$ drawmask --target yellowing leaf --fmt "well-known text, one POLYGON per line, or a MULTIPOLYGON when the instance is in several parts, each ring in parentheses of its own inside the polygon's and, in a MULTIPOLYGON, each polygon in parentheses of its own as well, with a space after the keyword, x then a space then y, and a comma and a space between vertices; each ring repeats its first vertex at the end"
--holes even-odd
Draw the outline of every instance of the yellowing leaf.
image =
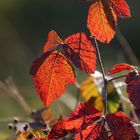
MULTIPOLYGON (((90 104, 92 105, 98 110, 102 112, 104 110, 104 106, 103 102, 102 93, 100 93, 99 88, 98 86, 101 86, 95 84, 95 81, 94 81, 96 77, 92 78, 94 77, 91 76, 89 77, 82 83, 80 88, 80 92, 84 100, 85 101, 90 104)), ((118 94, 112 83, 110 83, 107 88, 108 94, 108 111, 111 113, 113 113, 117 111, 120 105, 119 100, 120 99, 118 94)))
POLYGON ((91 97, 96 97, 100 94, 99 93, 97 86, 94 81, 92 76, 91 76, 88 78, 81 84, 80 91, 82 95, 82 96, 86 102, 87 101, 90 100, 91 97))

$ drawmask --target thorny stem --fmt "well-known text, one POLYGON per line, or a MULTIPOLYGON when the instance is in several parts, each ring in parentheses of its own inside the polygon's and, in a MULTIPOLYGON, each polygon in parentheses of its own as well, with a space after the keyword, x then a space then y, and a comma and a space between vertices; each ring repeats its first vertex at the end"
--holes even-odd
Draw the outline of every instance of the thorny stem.
POLYGON ((113 82, 111 81, 115 80, 126 77, 128 75, 121 75, 123 76, 119 76, 108 80, 108 82, 113 82))
POLYGON ((92 42, 93 46, 95 46, 96 50, 99 63, 103 78, 104 83, 104 87, 102 91, 103 95, 101 96, 103 96, 104 110, 104 114, 107 114, 107 79, 105 77, 105 72, 103 64, 101 57, 100 51, 98 45, 97 41, 96 40, 93 36, 90 36, 90 38, 92 42))

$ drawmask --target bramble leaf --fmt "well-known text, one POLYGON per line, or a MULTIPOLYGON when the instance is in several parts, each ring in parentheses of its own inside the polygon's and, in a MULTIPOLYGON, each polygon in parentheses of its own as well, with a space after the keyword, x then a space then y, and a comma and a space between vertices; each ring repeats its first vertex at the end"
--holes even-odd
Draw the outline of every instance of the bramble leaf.
POLYGON ((34 62, 31 68, 31 74, 33 74, 33 79, 36 89, 36 90, 42 101, 46 106, 50 105, 53 101, 60 97, 65 91, 66 85, 69 84, 74 84, 75 82, 75 76, 74 72, 72 68, 68 63, 66 58, 61 54, 55 51, 51 51, 46 53, 34 62))
POLYGON ((123 18, 131 17, 130 16, 130 10, 128 5, 126 1, 127 0, 108 0, 109 4, 113 9, 114 11, 117 15, 118 16, 122 17, 123 18))
POLYGON ((95 38, 103 43, 109 43, 114 36, 114 35, 116 31, 117 22, 117 18, 113 10, 112 9, 105 0, 96 0, 90 7, 89 9, 87 23, 87 27, 89 28, 91 35, 97 37, 95 38))
POLYGON ((43 52, 45 53, 49 50, 54 50, 55 48, 56 47, 62 44, 63 44, 63 42, 54 30, 53 30, 49 32, 48 35, 48 39, 45 45, 44 44, 44 48, 43 52))
POLYGON ((83 72, 90 73, 94 73, 96 65, 96 52, 94 47, 93 47, 91 42, 85 34, 86 33, 80 32, 82 33, 77 33, 72 35, 65 39, 65 41, 64 41, 66 45, 63 46, 64 52, 66 56, 69 60, 75 64, 75 66, 82 70, 83 72))
POLYGON ((71 131, 69 130, 77 131, 83 129, 88 125, 90 125, 90 123, 93 123, 101 117, 103 115, 100 112, 93 107, 89 105, 86 103, 81 103, 77 106, 76 110, 73 111, 71 115, 66 118, 63 125, 64 125, 65 130, 71 131))
POLYGON ((108 135, 106 129, 100 124, 94 124, 87 126, 87 128, 83 130, 76 134, 75 139, 76 140, 98 140, 96 139, 101 140, 108 140, 108 135))
POLYGON ((106 119, 109 127, 113 135, 115 140, 136 140, 140 139, 138 137, 138 135, 130 120, 126 115, 125 113, 121 112, 116 112, 118 113, 108 114, 106 115, 106 119))
POLYGON ((61 121, 59 122, 53 126, 48 136, 48 140, 56 140, 67 135, 68 132, 64 129, 63 128, 63 121, 61 121))
POLYGON ((134 71, 132 72, 131 72, 128 74, 126 79, 125 82, 127 84, 127 88, 128 96, 130 100, 134 105, 136 109, 140 109, 140 73, 139 73, 135 71, 134 71))
POLYGON ((133 70, 134 68, 134 66, 124 63, 120 63, 122 64, 117 64, 113 66, 113 69, 108 71, 107 74, 109 75, 118 73, 125 70, 133 70))

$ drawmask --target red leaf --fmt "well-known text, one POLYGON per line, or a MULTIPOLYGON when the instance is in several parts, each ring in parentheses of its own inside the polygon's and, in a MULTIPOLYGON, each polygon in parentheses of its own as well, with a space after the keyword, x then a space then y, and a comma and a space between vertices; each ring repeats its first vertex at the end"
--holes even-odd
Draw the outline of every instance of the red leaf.
POLYGON ((34 76, 33 79, 36 89, 36 90, 42 101, 46 106, 50 105, 50 104, 64 93, 67 84, 74 84, 75 82, 75 76, 72 68, 68 63, 66 58, 61 54, 55 51, 51 51, 46 53, 40 58, 36 60, 32 66, 30 71, 33 76, 34 76))
POLYGON ((117 18, 113 10, 109 7, 108 3, 104 0, 97 0, 94 2, 93 3, 89 9, 88 15, 87 26, 89 28, 91 35, 95 36, 97 40, 101 41, 103 43, 109 43, 114 36, 115 32, 116 32, 117 18))
POLYGON ((113 9, 116 14, 121 17, 124 18, 130 17, 130 10, 128 5, 125 0, 108 0, 109 2, 109 4, 113 9))
POLYGON ((49 140, 46 138, 32 138, 34 139, 30 139, 33 140, 49 140))
POLYGON ((48 35, 48 40, 45 45, 44 48, 43 52, 45 53, 46 52, 49 50, 54 50, 56 46, 57 47, 59 45, 63 44, 63 42, 60 38, 55 31, 53 31, 53 30, 49 32, 48 35))
POLYGON ((68 132, 64 129, 63 128, 63 121, 61 121, 59 122, 53 126, 48 136, 48 140, 57 140, 62 137, 66 136, 68 132))
POLYGON ((75 65, 77 67, 83 71, 84 72, 89 73, 93 73, 95 71, 96 63, 96 53, 95 48, 93 48, 91 41, 88 39, 86 35, 83 32, 81 33, 74 34, 65 39, 65 44, 67 44, 67 47, 66 45, 64 46, 63 47, 65 54, 69 60, 73 62, 75 65))
POLYGON ((100 124, 91 124, 93 125, 89 125, 88 127, 77 134, 76 133, 75 140, 108 140, 108 135, 106 129, 100 124))
POLYGON ((80 103, 76 109, 76 110, 73 111, 71 115, 66 118, 64 122, 64 128, 67 130, 72 130, 77 131, 79 129, 84 129, 84 127, 85 127, 91 123, 92 123, 99 119, 102 115, 100 112, 93 107, 89 105, 86 103, 80 103))
POLYGON ((127 84, 127 88, 128 96, 131 101, 137 109, 140 109, 140 73, 138 73, 134 71, 132 72, 131 72, 128 74, 126 79, 125 82, 127 84))
POLYGON ((126 70, 130 70, 134 69, 134 66, 124 63, 122 63, 120 64, 114 65, 112 70, 110 70, 106 73, 110 75, 112 74, 115 74, 122 71, 126 70))
POLYGON ((138 140, 138 138, 139 140, 138 135, 135 129, 130 121, 130 120, 126 115, 125 113, 121 112, 116 112, 118 113, 108 114, 106 115, 106 119, 109 127, 111 131, 114 136, 114 139, 117 140, 138 140))

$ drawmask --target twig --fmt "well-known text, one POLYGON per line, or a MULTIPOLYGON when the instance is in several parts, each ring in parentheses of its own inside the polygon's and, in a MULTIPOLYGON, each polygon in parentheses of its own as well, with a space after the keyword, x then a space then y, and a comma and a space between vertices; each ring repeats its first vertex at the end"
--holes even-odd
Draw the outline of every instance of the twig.
POLYGON ((21 95, 18 90, 16 86, 11 78, 7 78, 9 79, 4 81, 5 82, 0 81, 0 88, 4 90, 7 94, 14 98, 20 105, 21 103, 21 105, 27 114, 28 112, 29 116, 32 111, 28 104, 27 103, 21 95))
POLYGON ((108 82, 113 82, 111 81, 115 80, 126 77, 128 75, 121 75, 123 76, 119 76, 108 80, 108 82))
POLYGON ((102 91, 103 95, 103 100, 105 111, 104 109, 104 114, 107 114, 107 79, 105 77, 105 72, 103 64, 101 57, 100 51, 98 45, 98 44, 95 38, 91 36, 91 38, 90 36, 93 46, 95 46, 97 54, 98 59, 100 66, 101 71, 103 78, 104 83, 104 87, 102 91))

